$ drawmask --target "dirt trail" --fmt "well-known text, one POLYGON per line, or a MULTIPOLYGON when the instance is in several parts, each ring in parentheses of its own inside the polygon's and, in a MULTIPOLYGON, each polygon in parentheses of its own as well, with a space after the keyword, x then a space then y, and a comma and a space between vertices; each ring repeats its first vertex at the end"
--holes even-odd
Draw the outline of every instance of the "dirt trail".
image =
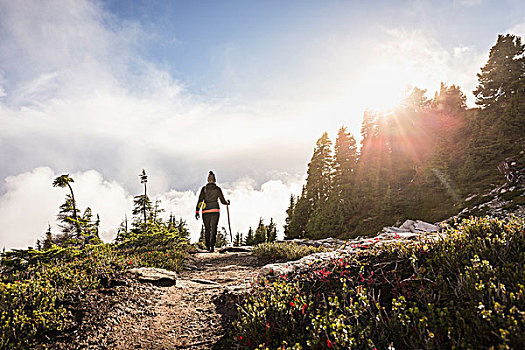
POLYGON ((187 270, 179 274, 176 285, 171 287, 149 287, 151 296, 146 298, 147 302, 136 306, 145 310, 135 310, 121 318, 119 323, 122 327, 114 327, 112 334, 112 346, 117 349, 223 349, 223 338, 231 324, 230 316, 233 311, 234 304, 226 299, 229 291, 249 288, 251 282, 256 276, 258 270, 255 266, 255 259, 248 253, 229 253, 221 254, 217 253, 199 253, 190 255, 187 264, 193 270, 187 270))

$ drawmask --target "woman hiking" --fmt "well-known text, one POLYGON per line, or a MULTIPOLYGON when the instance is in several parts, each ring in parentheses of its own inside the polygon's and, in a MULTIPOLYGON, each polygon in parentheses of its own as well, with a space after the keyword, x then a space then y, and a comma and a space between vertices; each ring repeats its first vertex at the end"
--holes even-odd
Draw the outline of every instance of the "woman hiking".
POLYGON ((210 170, 207 180, 208 183, 201 189, 196 209, 195 217, 198 220, 200 216, 199 212, 202 208, 202 216, 205 228, 205 242, 207 250, 214 253, 215 242, 216 244, 217 229, 220 213, 218 199, 220 199, 221 203, 225 205, 230 205, 230 200, 226 201, 222 192, 221 188, 216 185, 216 178, 214 173, 210 170))

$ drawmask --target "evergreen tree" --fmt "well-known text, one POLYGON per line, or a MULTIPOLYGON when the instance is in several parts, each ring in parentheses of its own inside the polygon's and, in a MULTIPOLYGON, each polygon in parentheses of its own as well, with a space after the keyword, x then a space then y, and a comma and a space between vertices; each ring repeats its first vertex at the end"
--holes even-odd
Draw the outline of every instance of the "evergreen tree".
POLYGON ((521 37, 510 34, 505 35, 499 35, 496 44, 491 48, 488 61, 485 66, 481 68, 481 73, 478 74, 479 84, 475 91, 473 92, 476 97, 476 104, 483 108, 490 108, 495 107, 497 102, 498 107, 504 108, 513 96, 525 93, 525 46, 522 42, 521 37))
MULTIPOLYGON (((139 178, 140 178, 142 184, 144 184, 144 192, 142 206, 143 204, 142 209, 144 221, 144 224, 147 224, 147 217, 148 209, 147 200, 148 199, 147 194, 147 176, 145 170, 146 169, 143 169, 141 174, 139 174, 139 178)), ((151 207, 151 202, 150 205, 151 207)))
POLYGON ((312 217, 318 215, 323 205, 325 205, 332 189, 333 164, 332 143, 328 137, 328 133, 324 132, 320 139, 316 142, 316 146, 311 160, 308 166, 306 184, 302 194, 298 200, 294 212, 294 217, 290 224, 291 237, 299 237, 310 236, 308 230, 308 224, 312 217))
POLYGON ((127 214, 125 214, 125 218, 124 219, 121 223, 117 231, 117 236, 115 239, 116 242, 119 243, 123 241, 128 238, 129 238, 128 223, 127 214))
POLYGON ((258 225, 255 231, 254 240, 254 245, 260 244, 261 243, 265 243, 267 239, 267 228, 264 224, 262 217, 261 217, 259 221, 258 225))
POLYGON ((276 240, 277 236, 277 226, 273 220, 271 217, 269 225, 267 227, 267 242, 272 242, 276 240))
POLYGON ((239 232, 237 232, 234 238, 233 245, 234 247, 238 247, 242 245, 243 243, 243 235, 239 232))
POLYGON ((293 233, 291 233, 289 228, 290 224, 293 219, 294 212, 295 206, 295 198, 293 194, 291 194, 290 198, 290 202, 289 206, 286 211, 287 216, 285 220, 285 225, 283 225, 284 231, 284 237, 285 239, 289 239, 293 238, 293 233))
POLYGON ((190 233, 186 220, 183 220, 182 217, 177 220, 174 215, 170 221, 169 228, 170 233, 171 232, 177 232, 182 238, 189 239, 190 235, 190 233))
POLYGON ((75 238, 80 238, 81 234, 81 229, 78 218, 79 212, 76 208, 73 200, 70 194, 67 193, 65 202, 59 207, 59 213, 57 217, 62 234, 61 240, 66 241, 75 238))
POLYGON ((86 236, 88 236, 92 234, 94 234, 94 223, 92 223, 92 217, 93 217, 91 208, 87 207, 79 220, 83 234, 86 236))
POLYGON ((311 211, 311 207, 309 202, 306 196, 306 188, 304 185, 301 196, 297 198, 297 201, 294 206, 293 214, 290 218, 289 223, 287 227, 287 233, 285 238, 288 239, 302 238, 306 237, 306 231, 307 225, 311 211))
POLYGON ((43 239, 42 249, 45 250, 51 249, 53 245, 53 237, 50 224, 48 224, 48 228, 45 234, 44 241, 43 239))
POLYGON ((324 132, 320 139, 317 141, 312 158, 308 166, 306 184, 306 198, 310 206, 312 211, 314 211, 324 203, 328 197, 331 189, 333 159, 331 147, 332 143, 328 137, 328 133, 324 132))
POLYGON ((132 211, 133 219, 133 230, 140 230, 141 227, 145 228, 148 223, 147 217, 153 215, 150 215, 153 211, 152 203, 147 195, 138 195, 134 197, 134 207, 132 211))
POLYGON ((161 201, 157 199, 155 202, 155 204, 153 207, 152 214, 151 212, 152 217, 151 219, 153 224, 157 224, 162 223, 162 220, 159 215, 166 210, 160 208, 161 201))
POLYGON ((71 223, 75 228, 78 237, 82 236, 81 235, 81 230, 77 215, 78 211, 76 208, 76 203, 72 187, 71 188, 71 183, 75 181, 68 174, 64 174, 54 179, 53 184, 52 182, 53 187, 61 187, 63 188, 67 186, 70 191, 70 197, 68 206, 70 206, 73 208, 69 212, 73 215, 70 219, 71 223))
POLYGON ((446 116, 451 117, 456 117, 467 109, 466 102, 466 97, 463 93, 459 87, 454 85, 448 86, 445 83, 441 82, 440 88, 439 92, 436 92, 435 96, 431 103, 433 110, 446 116))
POLYGON ((255 242, 254 233, 252 227, 250 226, 247 234, 245 239, 245 243, 244 244, 248 246, 252 246, 256 244, 255 242))
POLYGON ((355 174, 357 162, 357 148, 355 139, 351 133, 347 132, 346 127, 341 127, 339 130, 335 145, 334 168, 334 186, 338 192, 348 190, 353 182, 353 179, 355 174))

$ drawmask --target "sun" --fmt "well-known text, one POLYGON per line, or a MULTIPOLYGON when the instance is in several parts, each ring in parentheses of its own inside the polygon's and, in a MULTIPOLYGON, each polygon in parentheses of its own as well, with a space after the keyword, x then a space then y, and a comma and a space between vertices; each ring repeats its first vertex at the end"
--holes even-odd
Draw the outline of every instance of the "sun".
POLYGON ((374 64, 360 73, 359 77, 355 83, 354 95, 356 100, 367 108, 378 111, 387 111, 391 110, 401 102, 405 96, 407 90, 411 84, 409 73, 401 67, 384 62, 374 64))

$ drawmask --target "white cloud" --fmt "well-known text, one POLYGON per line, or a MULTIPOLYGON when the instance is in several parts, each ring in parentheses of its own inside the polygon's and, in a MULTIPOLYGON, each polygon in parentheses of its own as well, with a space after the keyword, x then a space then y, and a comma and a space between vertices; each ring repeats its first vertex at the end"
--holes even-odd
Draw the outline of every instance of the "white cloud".
MULTIPOLYGON (((34 245, 37 239, 41 238, 46 230, 49 223, 52 227, 52 231, 56 233, 59 231, 55 221, 59 205, 63 203, 65 195, 70 192, 66 189, 52 187, 52 181, 58 174, 48 167, 41 167, 28 172, 9 177, 5 180, 7 189, 6 193, 0 198, 0 220, 2 227, 0 234, 0 247, 13 248, 23 248, 34 245)), ((119 183, 104 181, 100 174, 95 171, 91 170, 80 173, 70 174, 75 181, 72 185, 78 207, 82 212, 89 206, 95 215, 100 213, 101 221, 101 237, 107 240, 113 238, 115 230, 126 213, 131 211, 132 199, 119 183)))
MULTIPOLYGON (((55 221, 59 205, 63 203, 65 196, 69 192, 67 188, 52 188, 52 180, 60 175, 47 167, 41 167, 28 172, 9 177, 5 180, 7 191, 0 199, 0 220, 2 227, 0 234, 0 248, 22 248, 35 245, 36 240, 42 237, 47 228, 48 222, 52 227, 52 231, 56 233, 60 230, 55 221)), ((288 176, 284 179, 277 178, 263 184, 260 189, 256 188, 253 180, 244 179, 232 184, 223 185, 225 196, 233 202, 230 208, 232 231, 245 233, 250 225, 255 226, 261 216, 268 220, 271 216, 278 225, 281 235, 290 194, 300 192, 302 179, 288 176)), ((131 214, 133 195, 127 192, 122 185, 114 181, 106 181, 96 170, 90 170, 69 175, 75 180, 72 185, 79 210, 84 211, 89 205, 94 215, 99 214, 101 221, 100 231, 102 240, 109 241, 115 238, 116 230, 126 214, 131 221, 131 214)), ((200 232, 201 222, 194 219, 197 194, 191 191, 179 191, 172 190, 151 197, 154 201, 159 198, 162 202, 161 208, 165 209, 164 218, 173 213, 177 218, 182 217, 189 225, 193 242, 197 240, 200 232)), ((223 208, 219 227, 227 227, 227 211, 223 208)))
POLYGON ((460 46, 449 48, 445 47, 440 41, 419 30, 391 29, 388 32, 390 39, 378 48, 377 53, 383 62, 394 69, 404 79, 398 79, 414 86, 428 89, 427 97, 433 97, 433 92, 438 91, 441 82, 458 85, 466 95, 468 104, 474 107, 474 98, 472 92, 477 84, 476 74, 486 58, 486 52, 481 52, 470 46, 460 46))

